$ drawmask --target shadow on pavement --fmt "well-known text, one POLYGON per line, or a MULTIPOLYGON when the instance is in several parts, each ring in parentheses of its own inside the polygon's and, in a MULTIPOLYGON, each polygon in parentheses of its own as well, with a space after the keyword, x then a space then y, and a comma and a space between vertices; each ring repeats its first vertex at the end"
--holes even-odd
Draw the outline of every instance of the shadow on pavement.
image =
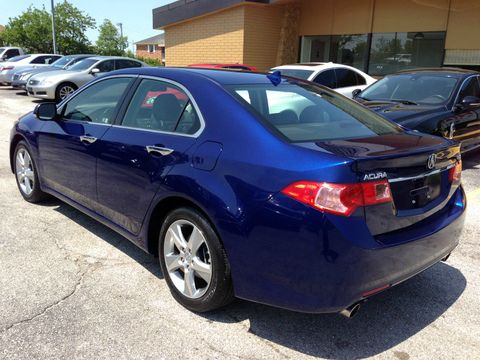
POLYGON ((86 215, 69 205, 57 199, 53 198, 38 205, 54 208, 54 210, 74 221, 79 225, 83 227, 111 245, 115 247, 140 264, 154 275, 163 280, 163 276, 157 259, 152 255, 148 254, 124 237, 97 221, 86 215))
POLYGON ((471 152, 463 155, 462 156, 462 163, 463 169, 468 169, 477 168, 480 163, 480 150, 475 150, 471 152))
MULTIPOLYGON (((344 359, 369 357, 379 354, 403 342, 431 324, 451 307, 462 294, 466 286, 466 280, 460 271, 446 263, 439 263, 413 278, 389 290, 375 296, 365 303, 354 318, 348 319, 336 314, 302 314, 245 301, 239 300, 221 310, 200 315, 211 321, 227 323, 236 323, 246 320, 250 323, 249 332, 263 339, 308 355, 326 358, 344 359)), ((163 278, 157 260, 117 233, 59 200, 53 199, 42 205, 51 207, 79 224, 141 264, 155 276, 163 278)), ((406 353, 396 354, 402 358, 408 358, 406 353)))

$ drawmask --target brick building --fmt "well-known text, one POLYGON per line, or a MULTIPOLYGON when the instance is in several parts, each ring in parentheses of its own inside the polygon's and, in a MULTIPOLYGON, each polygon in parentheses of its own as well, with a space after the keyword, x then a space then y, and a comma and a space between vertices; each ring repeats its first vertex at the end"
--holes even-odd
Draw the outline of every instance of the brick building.
POLYGON ((162 33, 137 42, 135 42, 135 54, 137 57, 157 59, 158 60, 165 61, 165 47, 164 34, 162 33))
POLYGON ((222 62, 229 63, 246 63, 264 71, 276 65, 301 61, 332 61, 352 65, 371 74, 380 75, 410 67, 451 65, 480 68, 480 37, 476 36, 480 31, 480 0, 250 0, 180 0, 153 10, 153 28, 165 30, 166 64, 172 66, 182 66, 194 63, 222 62))

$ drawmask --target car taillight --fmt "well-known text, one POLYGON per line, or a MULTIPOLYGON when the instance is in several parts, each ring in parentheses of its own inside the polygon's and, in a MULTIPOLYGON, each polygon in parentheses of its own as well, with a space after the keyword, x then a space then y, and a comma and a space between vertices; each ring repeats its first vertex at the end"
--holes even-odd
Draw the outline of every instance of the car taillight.
POLYGON ((2 67, 0 70, 1 71, 8 70, 12 70, 15 68, 13 67, 2 67))
POLYGON ((462 166, 462 161, 460 160, 458 160, 455 165, 455 166, 450 169, 449 172, 449 182, 452 183, 456 183, 460 182, 461 178, 462 166))
POLYGON ((341 184, 321 182, 303 181, 296 182, 283 189, 282 193, 299 201, 322 211, 338 215, 349 216, 359 207, 391 202, 392 200, 389 184, 387 180, 377 181, 353 184, 341 184))

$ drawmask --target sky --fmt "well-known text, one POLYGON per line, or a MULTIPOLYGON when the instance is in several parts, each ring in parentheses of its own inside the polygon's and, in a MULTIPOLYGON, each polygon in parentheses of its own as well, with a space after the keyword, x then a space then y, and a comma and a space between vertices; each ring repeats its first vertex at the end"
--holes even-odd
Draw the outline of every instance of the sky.
MULTIPOLYGON (((155 35, 160 32, 152 28, 152 9, 173 2, 173 0, 67 0, 72 4, 95 19, 98 27, 102 22, 106 18, 110 19, 114 24, 123 23, 123 34, 128 37, 129 43, 129 48, 132 49, 132 43, 155 35)), ((0 25, 6 25, 10 17, 15 17, 19 15, 31 5, 37 8, 44 6, 49 12, 51 7, 51 0, 0 0, 0 25)), ((90 40, 94 43, 98 36, 98 30, 90 30, 86 33, 90 40)), ((55 0, 56 3, 63 0, 55 0)))

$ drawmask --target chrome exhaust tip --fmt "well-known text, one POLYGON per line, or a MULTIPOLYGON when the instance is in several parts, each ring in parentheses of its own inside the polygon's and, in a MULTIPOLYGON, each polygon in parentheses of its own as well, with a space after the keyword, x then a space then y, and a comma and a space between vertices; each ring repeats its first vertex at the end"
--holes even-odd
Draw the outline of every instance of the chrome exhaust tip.
POLYGON ((358 312, 360 308, 361 304, 361 302, 358 302, 348 307, 341 311, 340 310, 340 314, 348 318, 353 318, 358 312))

